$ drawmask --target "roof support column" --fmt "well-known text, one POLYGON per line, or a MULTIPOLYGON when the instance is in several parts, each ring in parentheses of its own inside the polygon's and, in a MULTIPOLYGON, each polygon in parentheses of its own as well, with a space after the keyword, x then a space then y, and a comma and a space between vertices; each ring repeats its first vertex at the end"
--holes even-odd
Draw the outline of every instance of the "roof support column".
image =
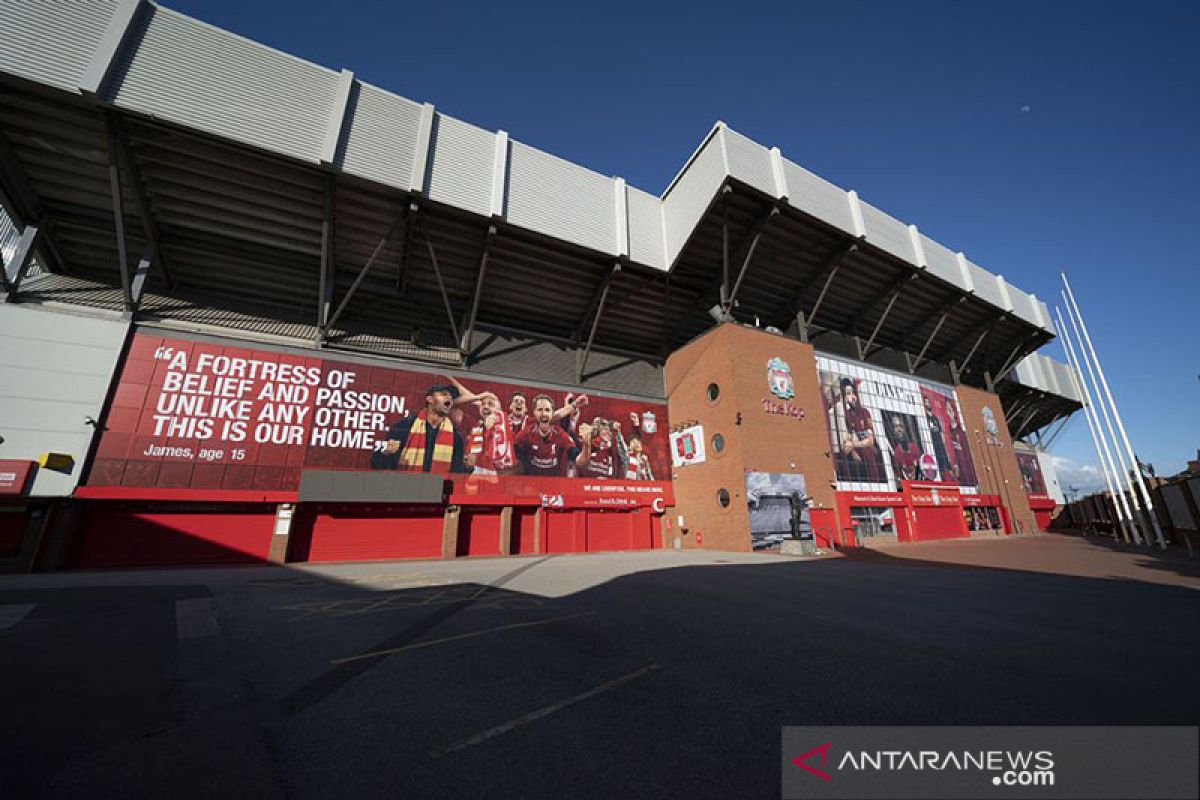
POLYGON ((998 373, 994 376, 993 381, 997 383, 1003 379, 1017 364, 1019 355, 1026 347, 1031 337, 1028 337, 1020 342, 1011 352, 998 373))
POLYGON ((405 232, 400 251, 396 287, 398 294, 403 295, 407 293, 407 274, 419 208, 417 201, 411 201, 404 218, 405 224, 405 232))
POLYGON ((994 328, 990 325, 985 327, 979 334, 968 353, 958 368, 960 372, 965 372, 970 362, 982 343, 987 338, 994 328))
POLYGON ((379 256, 390 241, 395 231, 395 226, 382 236, 376 247, 357 275, 329 320, 324 330, 324 336, 328 338, 330 330, 334 327, 346 309, 350 301, 369 272, 379 256))
POLYGON ((459 349, 465 354, 469 352, 470 342, 475 326, 482 293, 485 283, 485 279, 491 245, 497 232, 496 225, 489 225, 480 261, 476 284, 469 312, 463 323, 463 331, 459 349))
POLYGON ((730 264, 728 213, 728 198, 733 189, 726 183, 722 188, 722 276, 720 286, 720 305, 723 311, 723 321, 728 321, 730 264))
POLYGON ((321 245, 318 294, 316 343, 318 347, 324 345, 325 334, 329 326, 330 313, 333 299, 334 278, 333 245, 334 185, 334 179, 331 175, 326 180, 324 195, 324 205, 321 232, 321 245))
MULTIPOLYGON (((577 383, 583 384, 586 366, 587 362, 611 286, 613 279, 621 270, 620 263, 614 263, 603 282, 595 304, 595 310, 593 315, 590 332, 584 349, 579 356, 577 375, 577 383)), ((578 342, 578 335, 582 330, 582 323, 576 337, 578 342)))
POLYGON ((131 313, 136 309, 132 292, 132 283, 129 267, 123 208, 123 197, 116 131, 110 126, 108 132, 108 165, 111 200, 113 209, 120 275, 122 284, 124 309, 131 313))
POLYGON ((858 249, 858 240, 854 240, 834 252, 827 263, 815 271, 797 287, 786 307, 786 312, 782 310, 778 316, 783 317, 785 312, 789 318, 794 315, 800 325, 801 341, 808 341, 809 328, 834 276, 846 258, 858 249), (800 307, 804 294, 817 282, 829 274, 817 302, 806 315, 800 307))
POLYGON ((116 112, 109 112, 106 116, 106 123, 116 143, 120 169, 124 172, 129 182, 129 186, 147 241, 153 244, 154 256, 169 287, 173 289, 176 283, 169 268, 163 249, 161 233, 151 213, 149 202, 145 190, 145 185, 134 161, 123 124, 116 112))
POLYGON ((884 310, 865 343, 862 347, 860 353, 860 360, 866 361, 866 357, 870 355, 871 348, 878 334, 888 317, 903 289, 915 275, 903 278, 903 281, 895 286, 884 310))
POLYGON ((4 302, 10 302, 15 300, 20 284, 26 275, 33 258, 34 251, 41 234, 40 228, 32 224, 25 226, 18 241, 14 255, 8 264, 4 264, 0 274, 3 279, 4 302))

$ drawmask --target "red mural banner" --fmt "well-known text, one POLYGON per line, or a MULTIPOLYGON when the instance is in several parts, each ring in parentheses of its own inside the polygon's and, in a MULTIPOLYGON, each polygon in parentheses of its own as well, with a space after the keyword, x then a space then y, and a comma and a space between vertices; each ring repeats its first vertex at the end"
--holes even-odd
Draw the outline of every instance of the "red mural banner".
POLYGON ((124 364, 87 481, 89 486, 231 490, 295 491, 303 469, 415 471, 446 474, 457 493, 513 496, 551 507, 660 507, 670 495, 667 405, 483 380, 464 375, 439 374, 138 333, 124 364))

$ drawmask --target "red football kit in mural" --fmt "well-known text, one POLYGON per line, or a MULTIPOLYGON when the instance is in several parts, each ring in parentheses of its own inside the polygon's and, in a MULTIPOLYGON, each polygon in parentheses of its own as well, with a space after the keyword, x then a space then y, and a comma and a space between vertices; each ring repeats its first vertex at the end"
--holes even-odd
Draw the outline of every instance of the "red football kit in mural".
POLYGON ((545 437, 535 428, 524 431, 517 436, 515 448, 517 459, 522 463, 525 475, 549 477, 567 477, 571 456, 571 451, 575 449, 575 443, 562 427, 551 424, 545 437))
POLYGON ((616 451, 611 442, 606 444, 601 438, 595 438, 592 442, 589 459, 585 467, 584 475, 588 477, 615 477, 614 455, 616 451))
POLYGON ((963 485, 974 486, 978 483, 969 446, 967 435, 963 428, 955 426, 950 429, 950 438, 954 453, 954 461, 958 471, 958 482, 963 485))
POLYGON ((916 480, 920 477, 919 472, 919 463, 921 451, 914 441, 909 440, 903 443, 892 443, 892 449, 893 467, 896 473, 897 480, 916 480))
MULTIPOLYGON (((871 446, 853 447, 858 459, 850 458, 849 462, 853 473, 852 479, 870 482, 879 482, 883 480, 880 470, 880 451, 877 445, 871 446)), ((859 441, 866 440, 874 430, 869 411, 860 405, 845 410, 845 417, 848 430, 859 441)))
POLYGON ((513 438, 505 412, 496 411, 497 421, 489 428, 485 428, 482 420, 473 428, 468 451, 475 456, 474 463, 476 472, 486 474, 508 469, 514 465, 514 459, 512 442, 513 438))

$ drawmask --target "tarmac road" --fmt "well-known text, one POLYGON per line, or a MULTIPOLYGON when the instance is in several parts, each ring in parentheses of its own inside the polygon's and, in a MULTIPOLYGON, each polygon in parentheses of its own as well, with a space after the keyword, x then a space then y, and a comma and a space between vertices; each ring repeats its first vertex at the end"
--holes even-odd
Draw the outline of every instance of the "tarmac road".
POLYGON ((3 658, 0 782, 6 796, 445 797, 779 796, 779 728, 789 724, 1200 724, 1195 678, 1200 672, 1200 578, 1194 562, 1072 537, 1042 537, 913 545, 852 556, 805 560, 760 554, 665 552, 308 567, 83 573, 0 577, 0 636, 3 658))

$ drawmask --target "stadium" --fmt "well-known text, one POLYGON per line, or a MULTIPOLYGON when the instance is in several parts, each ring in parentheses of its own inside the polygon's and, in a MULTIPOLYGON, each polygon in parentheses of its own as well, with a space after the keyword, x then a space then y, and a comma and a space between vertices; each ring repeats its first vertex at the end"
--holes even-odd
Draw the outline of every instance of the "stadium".
POLYGON ((1046 304, 965 255, 970 243, 944 244, 718 121, 657 195, 367 83, 367 77, 307 62, 147 1, 109 0, 66 6, 19 0, 0 6, 7 44, 0 52, 0 241, 4 262, 0 437, 0 552, 11 569, 465 557, 661 548, 753 549, 786 525, 821 549, 1036 532, 1063 501, 1046 448, 1082 402, 1067 366, 1038 352, 1057 335, 1046 304))

